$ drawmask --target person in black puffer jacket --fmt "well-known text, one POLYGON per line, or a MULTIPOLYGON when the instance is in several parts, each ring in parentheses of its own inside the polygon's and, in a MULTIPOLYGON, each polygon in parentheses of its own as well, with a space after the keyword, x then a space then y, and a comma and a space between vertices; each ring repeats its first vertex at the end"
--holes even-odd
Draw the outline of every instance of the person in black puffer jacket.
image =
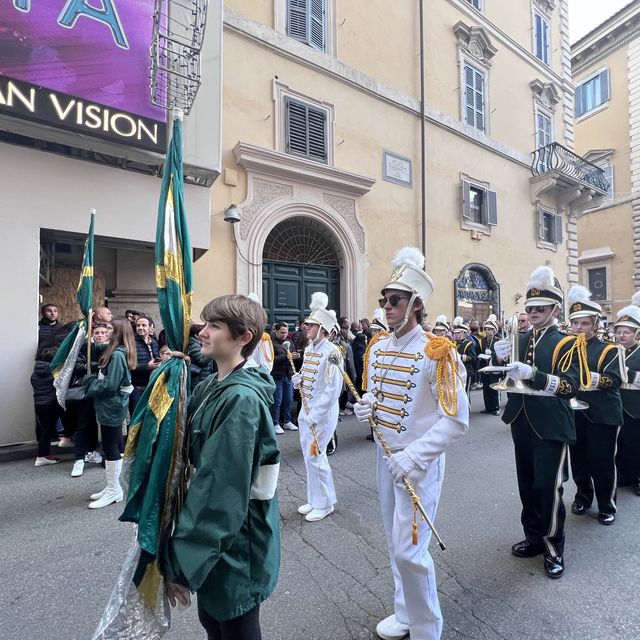
POLYGON ((56 431, 55 426, 58 419, 62 417, 63 411, 58 403, 55 389, 53 385, 54 379, 49 367, 57 350, 53 347, 45 347, 38 351, 33 372, 30 379, 33 390, 34 406, 39 429, 38 438, 38 451, 35 466, 38 467, 57 463, 61 460, 50 455, 51 440, 56 431))

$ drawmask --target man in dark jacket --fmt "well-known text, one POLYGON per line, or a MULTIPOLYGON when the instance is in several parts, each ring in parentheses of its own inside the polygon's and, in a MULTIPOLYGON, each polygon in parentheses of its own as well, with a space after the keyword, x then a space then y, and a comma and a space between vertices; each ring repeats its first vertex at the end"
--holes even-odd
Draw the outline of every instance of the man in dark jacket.
POLYGON ((149 317, 142 315, 136 320, 136 336, 137 366, 131 373, 131 379, 134 389, 130 396, 129 403, 129 411, 131 416, 133 416, 136 406, 148 383, 151 374, 159 365, 161 361, 159 351, 159 346, 157 340, 151 336, 151 328, 152 322, 149 317))
MULTIPOLYGON (((292 373, 284 343, 288 335, 288 326, 286 322, 278 322, 273 325, 272 341, 274 352, 274 359, 271 374, 276 386, 273 404, 271 408, 274 427, 277 434, 282 433, 286 430, 297 431, 298 427, 291 421, 291 408, 293 396, 293 388, 291 380, 292 373), (280 428, 280 418, 281 410, 284 414, 284 424, 280 428)), ((292 359, 299 358, 299 354, 295 350, 291 350, 292 359)))
POLYGON ((58 317, 59 313, 57 306, 53 304, 46 304, 41 307, 41 319, 38 326, 39 331, 38 340, 39 345, 45 340, 52 335, 55 330, 59 327, 58 317))

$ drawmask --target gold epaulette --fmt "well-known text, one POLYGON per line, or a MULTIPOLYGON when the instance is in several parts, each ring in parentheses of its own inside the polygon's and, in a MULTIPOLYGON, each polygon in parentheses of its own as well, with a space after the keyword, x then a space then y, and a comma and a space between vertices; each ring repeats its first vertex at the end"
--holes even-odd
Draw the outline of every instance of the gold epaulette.
POLYGON ((615 344, 608 344, 603 350, 598 361, 597 370, 600 371, 601 367, 604 362, 606 355, 613 349, 617 349, 617 345, 615 344))
POLYGON ((555 371, 558 359, 561 349, 577 336, 573 335, 567 335, 558 342, 554 349, 552 357, 552 362, 551 371, 552 375, 555 371))

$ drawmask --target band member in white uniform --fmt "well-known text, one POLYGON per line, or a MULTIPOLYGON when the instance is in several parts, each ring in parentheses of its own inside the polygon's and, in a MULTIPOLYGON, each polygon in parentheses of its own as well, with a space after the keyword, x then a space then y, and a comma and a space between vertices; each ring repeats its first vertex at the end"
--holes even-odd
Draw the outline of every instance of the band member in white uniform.
POLYGON ((448 445, 467 431, 469 414, 468 399, 456 370, 461 365, 454 344, 446 338, 424 333, 421 327, 425 304, 433 290, 433 282, 424 270, 424 257, 417 248, 405 248, 398 252, 390 281, 383 288, 380 303, 385 309, 388 323, 393 329, 392 335, 380 339, 372 351, 367 372, 368 391, 354 409, 357 419, 365 423, 372 416, 381 429, 393 453, 388 459, 379 443, 377 449, 377 473, 379 497, 395 587, 394 613, 379 623, 376 629, 378 636, 386 640, 401 639, 409 632, 412 640, 439 640, 442 630, 442 616, 437 595, 434 565, 428 549, 431 531, 416 513, 401 479, 406 475, 415 488, 428 515, 434 521, 442 486, 445 464, 444 452, 448 445), (417 542, 411 535, 414 521, 418 528, 417 542))
MULTIPOLYGON (((269 373, 273 370, 274 350, 272 341, 269 333, 264 332, 256 347, 250 357, 261 367, 269 373)), ((247 297, 252 300, 259 303, 258 295, 252 292, 247 297)), ((276 433, 280 434, 285 432, 278 426, 276 433)))
POLYGON ((338 331, 336 313, 327 309, 328 297, 324 292, 317 292, 312 295, 310 315, 302 325, 310 342, 305 350, 303 364, 300 372, 291 377, 294 387, 300 389, 302 408, 298 417, 300 440, 307 473, 307 503, 297 509, 310 522, 318 521, 333 513, 336 500, 335 488, 326 450, 337 426, 339 409, 338 402, 343 384, 340 368, 326 361, 332 353, 340 354, 339 350, 329 339, 333 333, 338 331))

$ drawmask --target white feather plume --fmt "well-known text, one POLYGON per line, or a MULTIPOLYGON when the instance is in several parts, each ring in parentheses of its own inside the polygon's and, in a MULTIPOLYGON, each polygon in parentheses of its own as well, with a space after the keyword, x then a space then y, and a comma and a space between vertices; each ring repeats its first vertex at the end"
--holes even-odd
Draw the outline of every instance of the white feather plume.
POLYGON ((323 292, 315 292, 312 294, 311 301, 309 307, 312 312, 318 309, 326 309, 328 305, 329 300, 327 294, 323 292))
POLYGON ((456 316, 454 319, 453 324, 454 326, 458 326, 462 324, 463 324, 463 318, 460 316, 456 316))
POLYGON ((640 291, 636 293, 635 293, 631 299, 631 304, 636 306, 640 307, 640 291))
POLYGON ((425 258, 420 249, 413 247, 404 247, 398 251, 392 263, 394 267, 410 264, 419 268, 420 269, 424 269, 425 263, 425 258))
POLYGON ((490 314, 486 321, 486 323, 496 323, 497 321, 497 316, 494 314, 490 314))
POLYGON ((623 308, 617 312, 617 318, 619 319, 624 316, 628 316, 633 318, 640 323, 640 307, 634 304, 623 308))
POLYGON ((256 293, 254 292, 250 292, 247 297, 251 300, 259 303, 259 299, 256 293))
POLYGON ((380 308, 376 308, 373 312, 373 320, 377 320, 385 324, 386 324, 386 320, 385 316, 384 309, 380 308))
POLYGON ((443 325, 448 325, 448 320, 446 315, 438 315, 436 319, 436 323, 445 324, 443 325))
POLYGON ((581 285, 574 285, 568 290, 567 297, 567 302, 569 306, 579 302, 587 302, 592 298, 592 293, 585 287, 581 285))
POLYGON ((553 270, 549 267, 545 266, 540 266, 534 270, 531 274, 529 282, 527 285, 527 289, 537 288, 543 290, 553 286, 555 286, 555 278, 553 270))

